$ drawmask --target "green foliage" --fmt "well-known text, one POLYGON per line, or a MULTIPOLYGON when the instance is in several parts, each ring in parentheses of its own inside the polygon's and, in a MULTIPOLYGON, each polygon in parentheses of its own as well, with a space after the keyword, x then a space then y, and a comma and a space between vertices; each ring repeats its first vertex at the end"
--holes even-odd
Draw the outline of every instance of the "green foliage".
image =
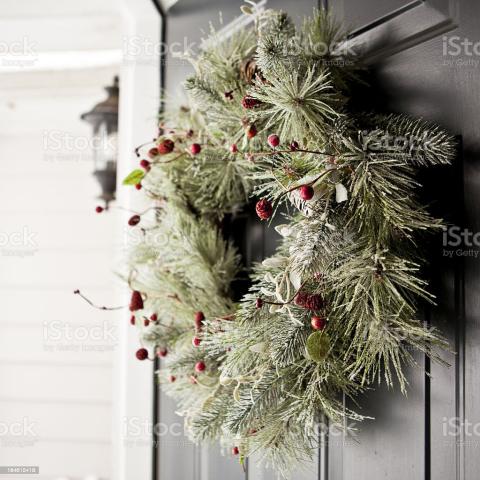
POLYGON ((271 131, 274 127, 282 139, 296 139, 304 144, 307 139, 319 137, 318 140, 325 139, 328 131, 328 126, 330 122, 340 115, 338 109, 340 102, 340 98, 334 91, 327 72, 313 68, 309 68, 306 73, 301 72, 284 70, 280 77, 275 76, 266 83, 261 80, 256 81, 254 89, 250 92, 252 96, 260 101, 262 105, 253 115, 253 120, 265 120, 265 128, 271 131))
POLYGON ((140 183, 143 178, 145 173, 144 171, 139 169, 135 169, 122 181, 123 185, 134 185, 140 183))
POLYGON ((284 475, 299 462, 310 459, 318 443, 317 426, 324 420, 341 428, 348 419, 363 420, 362 416, 345 408, 342 396, 353 398, 378 380, 407 392, 406 364, 414 364, 413 350, 421 351, 440 362, 436 349, 447 347, 439 333, 423 324, 417 313, 419 303, 435 301, 420 273, 423 260, 418 244, 420 234, 440 228, 441 221, 432 217, 418 199, 417 168, 450 163, 456 149, 453 139, 439 127, 405 116, 353 111, 347 97, 361 70, 353 56, 339 48, 347 33, 326 11, 318 10, 297 30, 285 13, 269 10, 259 12, 251 6, 255 28, 241 30, 225 41, 213 31, 198 56, 192 59, 196 74, 185 82, 191 104, 163 117, 161 143, 166 137, 175 143, 174 151, 155 158, 141 182, 157 207, 150 226, 142 228, 143 235, 130 257, 130 285, 146 295, 144 316, 157 311, 160 321, 141 329, 141 341, 170 351, 160 371, 160 382, 178 403, 191 438, 196 441, 217 440, 240 449, 241 459, 255 452, 284 475), (253 268, 251 288, 237 306, 231 299, 231 284, 239 272, 240 258, 231 244, 223 238, 219 224, 226 214, 241 209, 252 194, 273 201, 275 213, 282 206, 286 223, 277 227, 282 239, 275 254, 253 268), (326 318, 326 329, 314 332, 310 322, 313 314, 326 318), (272 132, 280 136, 280 145, 273 150, 265 141, 272 132), (195 330, 194 315, 199 310, 206 315, 203 325, 195 330), (252 109, 242 105, 242 98, 247 95, 259 101, 252 109), (314 198, 304 199, 299 187, 312 187, 314 198), (191 143, 201 144, 201 152, 194 155, 188 150, 191 143), (250 139, 245 132, 253 124, 259 133, 250 139), (205 372, 195 371, 196 363, 205 363, 205 372), (200 338, 200 346, 192 347, 192 336, 200 338))

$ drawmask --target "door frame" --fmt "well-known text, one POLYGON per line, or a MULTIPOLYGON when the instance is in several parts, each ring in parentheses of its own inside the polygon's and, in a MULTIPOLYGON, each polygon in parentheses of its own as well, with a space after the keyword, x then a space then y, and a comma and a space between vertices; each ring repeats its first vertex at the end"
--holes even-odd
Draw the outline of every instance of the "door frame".
MULTIPOLYGON (((135 352, 138 348, 138 336, 129 323, 130 311, 123 312, 119 317, 119 346, 115 360, 114 371, 113 426, 112 431, 113 456, 113 476, 114 480, 155 479, 157 474, 157 444, 154 425, 158 422, 156 405, 158 397, 157 383, 155 379, 156 362, 135 362, 135 352), (132 425, 134 430, 130 431, 132 425)), ((160 83, 162 76, 162 67, 160 59, 153 54, 145 57, 145 51, 141 51, 139 55, 130 55, 127 44, 132 40, 143 40, 151 47, 157 46, 163 37, 164 14, 152 0, 123 0, 123 56, 120 75, 119 122, 119 153, 117 171, 117 185, 121 185, 121 180, 136 166, 137 158, 133 153, 136 146, 142 144, 145 140, 156 136, 156 121, 160 100, 160 83)), ((132 194, 130 189, 119 188, 117 192, 118 204, 130 210, 143 210, 148 203, 146 199, 132 194)), ((124 227, 127 223, 128 213, 118 215, 118 234, 126 240, 127 234, 124 227)), ((124 304, 128 304, 129 294, 128 288, 122 285, 120 292, 124 304)), ((154 47, 150 51, 157 51, 154 47)))

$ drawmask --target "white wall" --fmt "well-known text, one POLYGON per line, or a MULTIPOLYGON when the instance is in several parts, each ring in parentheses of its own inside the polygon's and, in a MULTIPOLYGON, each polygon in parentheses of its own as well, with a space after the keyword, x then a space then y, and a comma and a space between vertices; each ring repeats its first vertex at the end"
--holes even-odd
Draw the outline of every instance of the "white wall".
MULTIPOLYGON (((0 28, 1 47, 26 39, 34 52, 23 56, 24 66, 11 68, 0 54, 0 305, 0 465, 35 465, 40 467, 40 479, 113 478, 112 424, 113 420, 115 354, 118 350, 120 313, 94 310, 71 293, 79 287, 99 303, 116 304, 123 300, 116 294, 113 274, 115 249, 120 246, 122 237, 118 233, 119 214, 98 215, 94 213, 98 188, 91 174, 90 128, 78 117, 105 96, 103 89, 120 70, 122 19, 117 2, 10 1, 4 0, 0 28), (89 57, 98 59, 96 68, 84 68, 81 52, 90 52, 89 57), (52 58, 56 59, 45 71, 42 66, 52 58), (108 51, 110 55, 97 55, 97 50, 108 51)), ((18 475, 7 476, 1 478, 24 478, 18 475)))
POLYGON ((69 74, 49 75, 50 85, 33 84, 1 90, 0 106, 0 299, 2 313, 0 320, 0 421, 10 425, 23 419, 34 424, 32 439, 29 432, 0 440, 11 444, 0 450, 0 465, 40 465, 43 479, 64 475, 81 478, 90 473, 110 479, 112 386, 113 354, 118 344, 118 314, 94 310, 72 294, 73 289, 80 288, 100 302, 116 303, 112 283, 114 215, 95 215, 94 210, 98 188, 91 175, 92 164, 88 141, 90 137, 89 127, 79 120, 79 115, 102 97, 102 85, 109 82, 117 68, 105 68, 78 86, 69 74))

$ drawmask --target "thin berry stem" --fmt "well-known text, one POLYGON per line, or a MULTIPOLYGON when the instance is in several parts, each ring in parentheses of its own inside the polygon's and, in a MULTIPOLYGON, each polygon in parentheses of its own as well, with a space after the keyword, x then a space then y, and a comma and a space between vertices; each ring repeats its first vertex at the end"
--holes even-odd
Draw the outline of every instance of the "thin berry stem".
POLYGON ((320 174, 313 180, 307 183, 293 187, 285 191, 284 194, 287 194, 300 188, 303 186, 312 186, 319 180, 324 176, 325 176, 332 172, 337 170, 343 167, 337 167, 326 170, 325 170, 320 174))
POLYGON ((123 306, 113 307, 99 306, 95 304, 88 298, 84 295, 78 289, 73 291, 74 294, 78 295, 90 305, 94 308, 101 310, 106 310, 110 311, 114 310, 118 310, 122 309, 127 308, 127 305, 123 306))
POLYGON ((156 141, 158 139, 154 138, 152 141, 146 142, 136 147, 134 151, 135 154, 138 158, 140 155, 140 149, 141 149, 146 146, 150 145, 156 141))
POLYGON ((309 280, 305 280, 295 292, 291 298, 285 302, 274 302, 263 300, 264 303, 272 305, 285 305, 289 304, 295 299, 296 295, 300 292, 307 282, 309 280))
POLYGON ((164 131, 168 131, 169 134, 176 135, 178 136, 181 133, 177 133, 180 132, 188 138, 192 136, 194 132, 192 131, 194 130, 187 130, 182 128, 176 127, 171 127, 163 125, 160 125, 160 128, 164 131))
POLYGON ((150 207, 145 210, 141 212, 127 208, 122 206, 116 205, 109 208, 123 211, 141 216, 151 210, 162 210, 162 207, 156 206, 150 207))
POLYGON ((298 152, 303 153, 308 153, 329 156, 335 156, 336 154, 329 152, 320 151, 305 149, 298 148, 294 149, 282 150, 273 149, 273 150, 249 153, 247 151, 246 155, 253 157, 258 156, 269 156, 274 155, 280 153, 294 153, 298 152))
POLYGON ((144 316, 143 315, 143 319, 146 320, 147 320, 155 325, 157 325, 173 330, 177 330, 173 326, 165 324, 158 320, 154 321, 149 319, 148 317, 144 316))
POLYGON ((156 162, 154 163, 157 163, 161 165, 167 164, 175 161, 179 159, 187 154, 187 152, 181 152, 180 154, 175 157, 171 159, 166 161, 162 161, 156 162))

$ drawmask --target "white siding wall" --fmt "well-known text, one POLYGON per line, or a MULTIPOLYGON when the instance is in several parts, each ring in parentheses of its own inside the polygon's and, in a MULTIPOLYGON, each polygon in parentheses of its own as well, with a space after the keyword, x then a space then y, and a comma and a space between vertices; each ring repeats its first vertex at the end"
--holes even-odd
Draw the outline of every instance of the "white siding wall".
POLYGON ((110 81, 117 68, 107 68, 83 75, 81 85, 69 73, 50 74, 46 85, 36 73, 21 87, 4 85, 0 99, 0 302, 0 426, 11 426, 18 421, 34 425, 17 434, 1 436, 0 465, 39 465, 44 479, 68 476, 82 478, 88 474, 95 474, 102 478, 110 478, 111 458, 112 358, 118 342, 118 313, 94 310, 71 293, 76 288, 80 288, 100 302, 116 304, 112 283, 115 213, 99 216, 93 211, 98 188, 91 174, 92 166, 88 141, 90 133, 88 126, 79 120, 79 115, 103 97, 102 86, 110 81))
MULTIPOLYGON (((0 64, 0 406, 0 465, 34 465, 40 467, 39 479, 112 479, 112 430, 114 394, 115 356, 119 349, 119 324, 124 318, 123 314, 94 310, 71 293, 77 287, 100 303, 115 305, 124 300, 115 292, 113 270, 115 266, 114 253, 123 240, 119 230, 120 214, 113 212, 98 216, 94 211, 99 188, 91 174, 90 128, 78 118, 104 96, 103 89, 121 69, 118 63, 107 62, 103 67, 83 69, 79 64, 74 69, 31 72, 13 71, 0 64)), ((25 37, 34 47, 37 63, 62 50, 85 51, 117 49, 120 59, 122 19, 117 2, 82 2, 83 11, 72 11, 79 2, 41 1, 9 2, 2 2, 1 41, 4 46, 25 37)), ((23 475, 5 476, 1 478, 20 479, 23 475)))

